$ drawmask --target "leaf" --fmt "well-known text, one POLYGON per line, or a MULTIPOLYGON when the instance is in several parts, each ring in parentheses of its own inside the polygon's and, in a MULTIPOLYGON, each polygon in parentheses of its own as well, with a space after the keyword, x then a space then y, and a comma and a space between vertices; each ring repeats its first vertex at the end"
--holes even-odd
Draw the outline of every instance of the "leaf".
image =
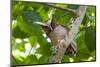
POLYGON ((38 60, 35 55, 29 55, 25 60, 25 62, 24 63, 29 65, 30 64, 38 64, 38 60))
POLYGON ((42 56, 39 60, 39 64, 47 64, 48 62, 48 58, 50 57, 42 56))
POLYGON ((16 38, 24 38, 28 37, 28 34, 20 30, 20 29, 17 25, 12 31, 12 36, 16 38))
POLYGON ((75 18, 75 14, 71 12, 67 12, 60 10, 56 10, 55 15, 54 13, 53 17, 57 22, 58 23, 62 25, 67 25, 71 23, 70 20, 73 18, 75 18))
POLYGON ((32 47, 35 46, 36 46, 37 40, 37 36, 31 36, 27 39, 29 39, 29 43, 30 42, 32 47))
POLYGON ((77 51, 75 59, 74 57, 75 62, 82 61, 83 61, 89 57, 90 56, 87 46, 85 44, 85 31, 81 31, 80 34, 79 32, 76 38, 77 44, 77 51))
POLYGON ((39 26, 35 24, 33 24, 29 22, 29 23, 25 21, 24 21, 22 16, 18 16, 17 21, 18 19, 18 25, 21 30, 31 35, 39 36, 42 32, 39 26))
POLYGON ((26 10, 28 11, 23 11, 22 13, 23 19, 26 23, 30 23, 37 22, 41 21, 41 17, 34 11, 32 11, 26 10))
POLYGON ((18 48, 19 50, 24 52, 25 50, 25 44, 26 43, 22 42, 18 44, 18 48))
POLYGON ((65 55, 62 60, 62 63, 69 62, 69 57, 65 55))
POLYGON ((88 6, 87 12, 88 16, 95 16, 96 8, 95 6, 90 6, 89 8, 88 6))
POLYGON ((51 46, 51 45, 47 43, 44 42, 43 44, 40 44, 40 47, 37 51, 37 53, 43 54, 42 55, 47 57, 48 55, 48 58, 51 54, 51 48, 50 50, 51 46))
POLYGON ((91 52, 95 50, 96 50, 96 31, 95 27, 90 26, 92 27, 87 28, 85 32, 85 41, 86 45, 88 48, 90 52, 91 52))

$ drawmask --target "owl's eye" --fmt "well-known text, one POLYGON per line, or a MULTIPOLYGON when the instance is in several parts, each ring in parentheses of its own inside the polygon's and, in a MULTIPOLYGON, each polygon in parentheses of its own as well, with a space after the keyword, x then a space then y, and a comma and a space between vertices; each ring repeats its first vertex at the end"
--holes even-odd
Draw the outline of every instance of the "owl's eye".
POLYGON ((44 26, 44 28, 48 28, 48 26, 44 26))
POLYGON ((46 29, 47 28, 49 27, 47 26, 42 26, 42 28, 46 29))

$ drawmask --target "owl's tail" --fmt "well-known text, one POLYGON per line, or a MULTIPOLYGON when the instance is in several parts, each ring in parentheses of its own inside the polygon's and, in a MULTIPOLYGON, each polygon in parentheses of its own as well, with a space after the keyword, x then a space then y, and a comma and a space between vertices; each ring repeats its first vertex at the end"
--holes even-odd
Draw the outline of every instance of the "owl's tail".
POLYGON ((72 41, 69 46, 66 50, 65 54, 69 56, 75 56, 75 55, 77 52, 77 45, 75 41, 72 41))

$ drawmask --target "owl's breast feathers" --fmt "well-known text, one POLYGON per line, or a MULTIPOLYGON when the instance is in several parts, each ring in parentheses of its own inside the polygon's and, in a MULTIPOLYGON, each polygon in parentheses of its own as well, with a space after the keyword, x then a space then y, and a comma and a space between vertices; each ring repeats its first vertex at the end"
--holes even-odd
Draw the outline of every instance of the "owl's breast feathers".
MULTIPOLYGON (((66 35, 68 35, 68 30, 65 27, 63 27, 64 26, 59 25, 49 34, 49 36, 53 45, 56 46, 59 45, 59 43, 60 43, 65 40, 66 35)), ((74 43, 74 41, 72 41, 66 50, 67 52, 65 53, 74 55, 77 51, 76 49, 77 49, 77 47, 76 44, 74 43)), ((60 45, 61 45, 61 44, 60 45)))
POLYGON ((65 28, 60 25, 58 25, 49 35, 50 38, 54 46, 55 45, 59 44, 59 41, 64 39, 65 37, 68 33, 69 32, 65 29, 67 28, 65 28))

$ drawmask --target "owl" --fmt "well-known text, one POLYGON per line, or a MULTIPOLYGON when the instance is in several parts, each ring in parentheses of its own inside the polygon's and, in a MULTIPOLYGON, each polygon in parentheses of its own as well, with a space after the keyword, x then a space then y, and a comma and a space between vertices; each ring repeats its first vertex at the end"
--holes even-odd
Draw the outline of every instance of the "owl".
MULTIPOLYGON (((66 35, 68 35, 69 31, 70 30, 66 27, 62 25, 55 23, 57 22, 53 19, 51 20, 49 20, 42 24, 41 25, 42 28, 47 35, 50 39, 53 46, 53 47, 57 48, 55 47, 62 45, 65 40, 66 35)), ((77 51, 77 46, 75 40, 73 40, 67 48, 65 53, 67 54, 65 55, 75 55, 77 51)))

